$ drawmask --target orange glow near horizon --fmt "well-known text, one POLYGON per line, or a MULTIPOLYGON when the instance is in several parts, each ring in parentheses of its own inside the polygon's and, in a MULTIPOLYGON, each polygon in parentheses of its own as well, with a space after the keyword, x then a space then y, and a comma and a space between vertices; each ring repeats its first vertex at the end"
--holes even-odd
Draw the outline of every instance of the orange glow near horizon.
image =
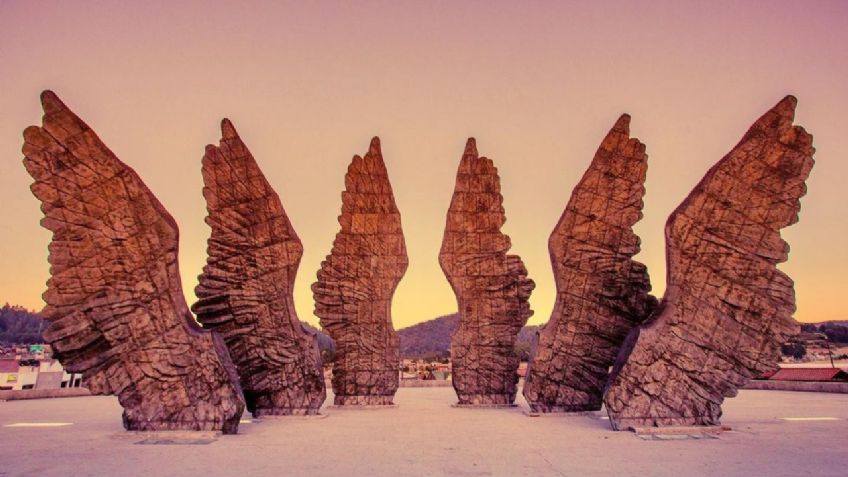
POLYGON ((813 134, 817 154, 798 223, 782 232, 793 249, 783 268, 796 282, 799 322, 848 318, 842 294, 848 289, 848 223, 846 219, 848 154, 843 124, 848 102, 848 3, 770 1, 705 7, 673 1, 595 2, 580 7, 559 2, 267 2, 244 8, 225 2, 168 2, 140 5, 112 2, 0 3, 0 105, 0 301, 38 309, 47 276, 48 231, 39 227, 40 212, 21 161, 22 130, 41 121, 39 91, 52 88, 124 162, 134 168, 179 223, 181 274, 189 305, 204 261, 207 237, 200 165, 206 143, 218 143, 220 118, 230 118, 280 196, 305 249, 294 291, 299 318, 315 324, 310 285, 338 230, 344 174, 352 155, 365 153, 371 136, 379 135, 405 234, 411 264, 395 295, 392 312, 396 329, 456 311, 456 301, 437 260, 456 171, 467 136, 475 136, 481 154, 493 159, 500 172, 507 219, 504 229, 538 285, 531 298, 533 325, 547 321, 556 298, 546 240, 603 137, 623 111, 632 114, 631 134, 647 145, 649 167, 643 220, 635 227, 643 246, 637 258, 648 266, 656 294, 662 295, 665 280, 664 221, 705 172, 737 143, 752 122, 788 93, 799 97, 796 122, 813 134))

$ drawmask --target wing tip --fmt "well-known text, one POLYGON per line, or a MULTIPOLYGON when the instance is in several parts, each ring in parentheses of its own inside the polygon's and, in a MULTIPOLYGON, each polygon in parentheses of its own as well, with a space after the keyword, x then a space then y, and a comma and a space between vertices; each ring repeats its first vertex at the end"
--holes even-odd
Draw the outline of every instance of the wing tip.
POLYGON ((791 126, 793 122, 798 101, 794 95, 789 94, 780 100, 769 112, 777 116, 778 122, 782 128, 787 128, 791 126))
POLYGON ((372 156, 381 156, 381 142, 379 136, 373 136, 370 142, 368 154, 372 156))
POLYGON ((65 109, 67 109, 67 107, 59 97, 51 90, 48 89, 43 91, 40 95, 40 100, 45 113, 51 113, 65 109))
POLYGON ((761 116, 753 123, 740 143, 753 135, 761 134, 783 136, 795 136, 792 133, 796 106, 798 102, 797 98, 790 94, 785 96, 761 116))
POLYGON ((223 118, 220 125, 223 139, 230 139, 237 138, 238 134, 232 122, 229 118, 223 118))
POLYGON ((473 137, 469 137, 467 140, 464 151, 464 156, 470 156, 475 158, 479 157, 478 150, 476 144, 476 139, 473 137))
POLYGON ((613 131, 620 132, 625 134, 629 137, 630 132, 630 128, 631 116, 627 113, 623 113, 617 120, 614 125, 612 129, 613 131))
POLYGON ((788 94, 778 103, 777 108, 794 111, 797 106, 798 101, 797 97, 791 94, 788 94))

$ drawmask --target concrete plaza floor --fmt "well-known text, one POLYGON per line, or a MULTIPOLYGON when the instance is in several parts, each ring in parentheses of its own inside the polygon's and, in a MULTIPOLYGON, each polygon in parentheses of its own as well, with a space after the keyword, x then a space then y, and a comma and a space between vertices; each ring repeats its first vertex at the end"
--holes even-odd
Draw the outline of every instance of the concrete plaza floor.
POLYGON ((0 402, 0 476, 202 475, 272 476, 607 476, 842 476, 848 475, 848 395, 815 393, 743 390, 737 398, 725 401, 723 423, 734 428, 717 438, 645 440, 630 432, 611 432, 607 420, 595 417, 527 417, 525 402, 519 397, 519 407, 510 409, 468 409, 449 406, 456 400, 452 388, 400 388, 396 397, 397 408, 377 410, 326 410, 328 418, 256 421, 245 416, 238 435, 167 444, 122 432, 120 408, 115 397, 89 397, 0 402))

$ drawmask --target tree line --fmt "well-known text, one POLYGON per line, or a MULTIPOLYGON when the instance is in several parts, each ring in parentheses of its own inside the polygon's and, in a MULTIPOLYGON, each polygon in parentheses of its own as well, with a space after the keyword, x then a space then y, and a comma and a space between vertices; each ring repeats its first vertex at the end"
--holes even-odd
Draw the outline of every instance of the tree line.
POLYGON ((848 322, 825 322, 827 323, 815 324, 802 324, 800 329, 804 332, 819 333, 826 335, 829 342, 837 344, 848 344, 848 322))
POLYGON ((35 312, 19 306, 14 306, 7 303, 0 310, 0 344, 26 344, 43 343, 42 332, 48 324, 35 312))

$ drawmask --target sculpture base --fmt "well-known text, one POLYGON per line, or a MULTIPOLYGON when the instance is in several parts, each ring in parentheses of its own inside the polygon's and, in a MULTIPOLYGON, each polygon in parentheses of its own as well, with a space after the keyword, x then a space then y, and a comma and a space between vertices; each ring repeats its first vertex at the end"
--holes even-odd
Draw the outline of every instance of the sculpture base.
POLYGON ((718 438, 721 433, 731 431, 731 427, 723 425, 718 425, 714 426, 680 426, 658 427, 634 427, 628 428, 640 438, 646 440, 661 440, 694 439, 718 438))
POLYGON ((394 406, 393 399, 393 395, 364 396, 362 395, 336 395, 334 398, 334 404, 336 407, 341 406, 394 406))
POLYGON ((272 417, 276 416, 283 417, 313 416, 319 414, 320 409, 310 408, 260 408, 262 409, 257 409, 252 412, 252 417, 257 418, 272 417))
POLYGON ((398 408, 398 404, 378 405, 347 404, 349 405, 333 405, 328 407, 334 410, 370 410, 393 409, 398 408))
POLYGON ((190 422, 170 421, 130 421, 124 415, 124 428, 129 432, 140 432, 144 433, 163 432, 183 432, 187 433, 200 432, 214 432, 226 434, 237 434, 240 416, 224 421, 194 421, 190 422))
POLYGON ((514 402, 517 394, 510 393, 500 394, 467 394, 457 393, 458 401, 455 407, 512 407, 516 406, 514 402))
POLYGON ((168 430, 166 431, 127 431, 115 434, 111 437, 118 439, 132 440, 134 444, 149 445, 205 445, 216 441, 223 433, 216 431, 192 431, 168 430))
POLYGON ((654 428, 658 429, 691 428, 709 428, 722 427, 718 416, 696 416, 674 417, 623 417, 613 412, 609 412, 610 424, 613 430, 620 431, 624 431, 638 429, 649 429, 654 428))
POLYGON ((580 417, 603 418, 604 414, 599 411, 545 411, 547 412, 533 411, 532 409, 528 411, 524 411, 524 414, 529 417, 580 417))
POLYGON ((544 414, 575 414, 575 415, 595 412, 599 412, 602 407, 601 402, 594 406, 588 405, 577 406, 557 405, 544 405, 537 403, 528 403, 530 412, 544 414))
POLYGON ((315 413, 311 414, 275 414, 263 415, 257 419, 260 421, 273 421, 278 420, 282 421, 293 420, 317 420, 327 418, 328 414, 315 413))
POLYGON ((451 405, 451 407, 458 408, 475 408, 479 409, 494 408, 514 408, 519 406, 513 403, 511 404, 506 403, 502 404, 495 403, 489 404, 484 403, 478 404, 466 404, 456 403, 451 405))

